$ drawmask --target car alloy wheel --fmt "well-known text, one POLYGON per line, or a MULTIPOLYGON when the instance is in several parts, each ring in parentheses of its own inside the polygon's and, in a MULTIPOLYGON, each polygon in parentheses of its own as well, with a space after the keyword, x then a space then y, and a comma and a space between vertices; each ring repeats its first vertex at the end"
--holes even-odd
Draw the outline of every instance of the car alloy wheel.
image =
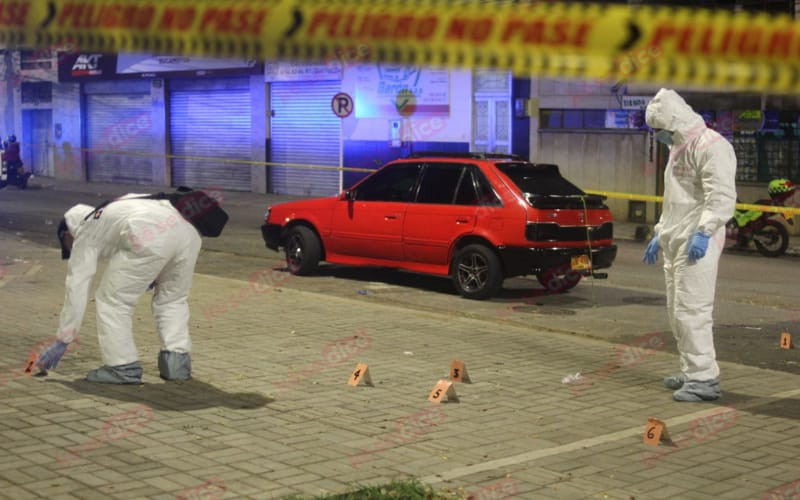
POLYGON ((319 239, 315 233, 309 228, 304 226, 295 226, 288 233, 285 247, 287 267, 292 274, 299 275, 306 275, 313 274, 317 269, 321 253, 321 244, 319 239))
POLYGON ((493 250, 481 244, 471 244, 458 251, 453 261, 452 271, 454 284, 459 293, 466 298, 475 299, 486 299, 496 294, 502 286, 503 276, 499 258, 493 250))

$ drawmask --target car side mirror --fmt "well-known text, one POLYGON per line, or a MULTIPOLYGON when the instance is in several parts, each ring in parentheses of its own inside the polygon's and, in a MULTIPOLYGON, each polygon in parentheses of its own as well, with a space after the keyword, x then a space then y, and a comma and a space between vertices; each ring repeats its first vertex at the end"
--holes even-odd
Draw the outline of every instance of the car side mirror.
POLYGON ((354 201, 355 199, 355 190, 349 190, 349 189, 344 191, 342 199, 349 201, 354 201))

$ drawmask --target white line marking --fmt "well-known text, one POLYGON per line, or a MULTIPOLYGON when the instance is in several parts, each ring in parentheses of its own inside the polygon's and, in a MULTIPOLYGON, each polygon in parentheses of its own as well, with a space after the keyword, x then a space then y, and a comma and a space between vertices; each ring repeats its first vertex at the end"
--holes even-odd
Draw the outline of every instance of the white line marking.
MULTIPOLYGON (((434 484, 474 474, 533 461, 550 456, 574 451, 607 443, 630 437, 641 436, 644 431, 644 423, 635 427, 558 446, 519 454, 469 466, 459 467, 440 474, 430 475, 422 478, 421 482, 425 484, 434 484)), ((786 391, 755 399, 734 408, 740 411, 773 402, 777 399, 786 399, 800 394, 800 389, 786 391)), ((680 425, 701 417, 718 408, 724 408, 715 405, 699 411, 665 420, 667 427, 680 425)))

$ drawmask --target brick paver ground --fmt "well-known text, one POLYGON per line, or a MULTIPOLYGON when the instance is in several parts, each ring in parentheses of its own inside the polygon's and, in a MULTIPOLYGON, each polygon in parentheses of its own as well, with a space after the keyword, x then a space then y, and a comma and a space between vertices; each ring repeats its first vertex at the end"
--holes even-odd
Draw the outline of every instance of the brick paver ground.
POLYGON ((63 294, 64 265, 56 252, 0 232, 2 328, 0 344, 0 498, 277 498, 290 494, 311 495, 344 491, 357 483, 376 484, 412 476, 438 487, 456 488, 480 498, 720 498, 759 498, 768 493, 796 496, 800 482, 800 379, 795 375, 722 363, 724 399, 718 404, 676 404, 659 379, 676 368, 676 356, 658 351, 643 351, 581 337, 521 328, 498 319, 489 321, 408 310, 371 301, 369 294, 340 298, 250 282, 197 274, 191 298, 194 381, 169 384, 158 379, 156 356, 159 348, 146 295, 135 314, 136 339, 145 373, 143 386, 105 386, 86 383, 82 377, 101 362, 95 337, 94 303, 89 305, 78 346, 63 359, 56 374, 43 379, 20 375, 30 348, 54 335, 63 294), (446 378, 451 359, 465 360, 473 384, 456 384, 460 403, 430 404, 426 398, 438 379, 446 378), (647 417, 663 419, 676 445, 655 447, 641 443, 647 417), (357 362, 368 363, 375 387, 345 384, 357 362), (562 385, 564 375, 593 366, 579 386, 562 385))

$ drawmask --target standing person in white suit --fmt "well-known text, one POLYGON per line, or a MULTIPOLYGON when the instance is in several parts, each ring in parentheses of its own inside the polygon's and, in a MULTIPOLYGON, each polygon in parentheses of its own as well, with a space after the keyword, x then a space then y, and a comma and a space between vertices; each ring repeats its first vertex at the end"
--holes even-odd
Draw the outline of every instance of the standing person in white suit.
POLYGON ((201 246, 201 235, 168 200, 138 199, 132 193, 96 209, 91 206, 80 204, 68 209, 57 233, 62 246, 62 258, 68 259, 65 299, 56 340, 37 360, 37 365, 46 370, 55 368, 70 342, 76 338, 82 322, 92 281, 99 259, 108 259, 108 265, 95 295, 97 319, 98 340, 104 365, 88 373, 87 380, 91 382, 118 384, 141 384, 142 372, 132 330, 132 316, 139 298, 153 283, 155 287, 151 307, 161 341, 158 363, 161 377, 167 380, 185 380, 191 377, 191 342, 188 329, 189 312, 188 299, 195 265, 201 246))
POLYGON ((670 153, 664 176, 663 212, 654 230, 655 235, 647 246, 643 260, 650 265, 656 262, 659 250, 663 248, 668 316, 679 353, 681 373, 664 378, 664 386, 674 390, 673 397, 675 401, 711 401, 721 397, 719 378, 720 372, 716 359, 712 332, 715 292, 718 264, 724 241, 725 224, 733 216, 736 200, 735 183, 736 157, 731 144, 718 133, 706 127, 703 119, 673 90, 661 89, 646 108, 646 123, 656 131, 656 139, 669 145, 670 153))

